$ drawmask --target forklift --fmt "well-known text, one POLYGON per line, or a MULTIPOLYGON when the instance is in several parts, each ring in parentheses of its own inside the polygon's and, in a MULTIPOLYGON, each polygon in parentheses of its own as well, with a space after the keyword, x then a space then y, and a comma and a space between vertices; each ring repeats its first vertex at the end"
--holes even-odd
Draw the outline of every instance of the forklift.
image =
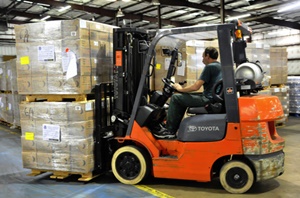
POLYGON ((102 173, 111 171, 121 183, 135 185, 151 175, 156 178, 163 178, 185 180, 192 180, 200 182, 209 182, 218 177, 221 184, 225 190, 231 193, 245 193, 252 187, 253 183, 270 179, 281 175, 284 171, 284 139, 278 135, 274 122, 284 116, 280 100, 275 96, 255 94, 261 89, 261 76, 255 76, 256 72, 263 74, 258 64, 247 61, 245 50, 246 46, 244 36, 250 34, 250 29, 240 22, 226 24, 165 29, 153 32, 132 28, 118 28, 114 30, 114 51, 113 82, 103 83, 96 85, 95 90, 96 123, 94 136, 95 140, 95 171, 102 173), (170 139, 157 139, 152 135, 151 130, 160 123, 165 122, 167 111, 167 101, 176 91, 173 87, 171 78, 174 74, 176 69, 176 63, 180 62, 180 53, 175 45, 177 41, 193 40, 198 39, 203 40, 214 39, 215 36, 218 40, 220 57, 222 68, 222 80, 215 85, 213 93, 216 102, 201 108, 191 107, 186 111, 191 115, 182 120, 176 138, 170 139), (164 85, 163 90, 150 90, 150 81, 156 61, 155 56, 156 45, 163 39, 174 44, 174 49, 163 50, 171 59, 166 77, 161 80, 164 85))

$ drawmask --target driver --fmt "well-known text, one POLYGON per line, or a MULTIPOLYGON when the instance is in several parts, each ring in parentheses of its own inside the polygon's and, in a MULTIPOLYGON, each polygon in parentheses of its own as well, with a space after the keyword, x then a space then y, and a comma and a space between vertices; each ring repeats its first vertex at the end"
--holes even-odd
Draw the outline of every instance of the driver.
POLYGON ((152 131, 153 135, 158 138, 174 138, 185 112, 188 107, 203 107, 210 102, 213 102, 212 90, 215 83, 216 83, 222 78, 221 69, 221 64, 217 61, 218 57, 218 52, 216 48, 212 47, 207 47, 204 51, 202 55, 203 60, 202 61, 205 65, 205 66, 198 80, 194 84, 184 87, 177 83, 173 84, 173 87, 180 93, 174 94, 171 98, 168 110, 166 128, 161 125, 157 129, 152 131), (203 93, 190 93, 199 90, 203 85, 204 89, 203 93))

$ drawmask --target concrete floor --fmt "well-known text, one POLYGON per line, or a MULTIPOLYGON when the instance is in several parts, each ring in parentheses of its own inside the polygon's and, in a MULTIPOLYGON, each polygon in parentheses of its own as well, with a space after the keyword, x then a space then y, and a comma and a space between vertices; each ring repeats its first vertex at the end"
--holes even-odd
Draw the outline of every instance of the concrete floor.
POLYGON ((218 181, 213 181, 209 183, 202 183, 190 181, 159 179, 152 179, 140 185, 133 186, 120 184, 111 173, 97 178, 88 183, 78 182, 76 176, 72 176, 64 180, 53 180, 49 178, 50 172, 34 177, 25 176, 31 172, 27 169, 23 169, 21 155, 20 131, 16 129, 13 130, 0 124, 0 198, 35 198, 46 197, 75 198, 114 197, 131 198, 135 197, 140 198, 163 197, 189 198, 193 197, 197 198, 208 197, 218 198, 235 197, 237 198, 242 197, 244 198, 257 196, 267 198, 295 198, 300 196, 300 173, 299 169, 300 159, 300 118, 290 116, 286 126, 277 127, 278 132, 286 141, 286 146, 284 150, 286 154, 285 167, 285 173, 280 177, 263 182, 257 183, 245 194, 239 195, 233 195, 228 193, 223 189, 218 181))

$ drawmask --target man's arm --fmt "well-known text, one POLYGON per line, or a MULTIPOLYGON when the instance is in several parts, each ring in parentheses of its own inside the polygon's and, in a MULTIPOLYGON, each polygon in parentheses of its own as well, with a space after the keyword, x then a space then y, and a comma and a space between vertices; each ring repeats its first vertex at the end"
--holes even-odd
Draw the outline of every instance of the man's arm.
POLYGON ((194 84, 184 87, 183 88, 180 84, 176 83, 173 86, 177 91, 182 92, 193 92, 199 90, 201 87, 205 82, 202 80, 197 80, 194 84))

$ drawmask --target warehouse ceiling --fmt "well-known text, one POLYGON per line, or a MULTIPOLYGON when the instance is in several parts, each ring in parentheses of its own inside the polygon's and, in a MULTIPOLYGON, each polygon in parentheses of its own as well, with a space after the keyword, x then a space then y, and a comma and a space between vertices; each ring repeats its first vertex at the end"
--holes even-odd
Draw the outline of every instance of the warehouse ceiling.
POLYGON ((263 33, 284 28, 290 28, 300 30, 300 0, 117 0, 27 0, 0 0, 0 39, 13 39, 14 35, 13 30, 13 24, 19 24, 39 22, 47 17, 46 21, 53 20, 60 20, 82 18, 80 19, 90 20, 113 25, 151 29, 179 27, 194 25, 217 24, 228 21, 232 17, 237 17, 249 25, 253 30, 253 34, 259 33, 263 33), (120 8, 125 16, 117 18, 116 15, 120 8), (278 12, 290 5, 293 8, 287 11, 278 12), (154 5, 154 2, 159 2, 161 5, 154 5))

